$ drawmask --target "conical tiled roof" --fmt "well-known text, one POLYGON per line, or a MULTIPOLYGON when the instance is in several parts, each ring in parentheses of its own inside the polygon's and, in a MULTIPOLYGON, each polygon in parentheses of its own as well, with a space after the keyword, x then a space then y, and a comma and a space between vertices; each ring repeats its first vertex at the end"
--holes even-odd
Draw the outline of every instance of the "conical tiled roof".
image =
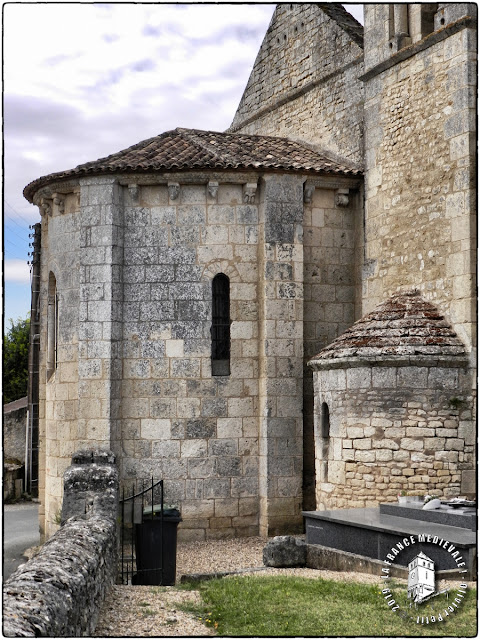
POLYGON ((334 359, 367 358, 383 358, 389 356, 465 356, 464 345, 449 324, 435 306, 421 297, 417 291, 396 294, 381 304, 376 309, 359 320, 349 329, 331 343, 312 359, 311 364, 334 359))
POLYGON ((213 169, 225 170, 238 169, 258 169, 303 171, 318 174, 338 174, 350 176, 361 176, 363 171, 353 165, 337 162, 300 143, 286 138, 215 132, 178 128, 141 142, 124 150, 92 162, 82 164, 73 169, 48 175, 35 180, 24 188, 24 196, 31 202, 36 191, 50 182, 88 175, 99 175, 117 173, 148 172, 213 169))

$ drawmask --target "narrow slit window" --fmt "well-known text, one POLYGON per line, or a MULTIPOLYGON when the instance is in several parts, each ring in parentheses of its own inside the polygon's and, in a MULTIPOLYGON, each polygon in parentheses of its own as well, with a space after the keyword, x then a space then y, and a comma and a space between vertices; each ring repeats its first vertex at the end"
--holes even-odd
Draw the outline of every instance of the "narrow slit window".
POLYGON ((212 376, 225 376, 230 375, 230 287, 229 278, 224 274, 217 274, 212 281, 212 325, 211 329, 212 345, 212 376))
POLYGON ((58 303, 58 296, 55 276, 51 272, 49 278, 48 299, 47 322, 47 380, 50 378, 57 368, 58 360, 58 326, 59 322, 58 303))
POLYGON ((319 476, 320 482, 328 482, 328 470, 330 454, 330 424, 329 407, 324 401, 321 406, 320 421, 320 434, 319 451, 320 455, 319 464, 319 476))
POLYGON ((321 408, 321 437, 327 439, 330 437, 330 423, 329 408, 327 403, 323 402, 321 408))

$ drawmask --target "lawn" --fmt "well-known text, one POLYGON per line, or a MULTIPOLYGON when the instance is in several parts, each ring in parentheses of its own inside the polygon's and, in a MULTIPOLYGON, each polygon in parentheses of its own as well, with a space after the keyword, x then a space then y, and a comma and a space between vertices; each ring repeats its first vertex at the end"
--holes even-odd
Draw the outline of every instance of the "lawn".
MULTIPOLYGON (((388 607, 381 592, 381 587, 363 584, 284 576, 254 577, 218 579, 190 585, 200 591, 204 604, 196 607, 187 607, 209 626, 213 626, 219 636, 375 636, 440 636, 475 637, 477 628, 476 591, 470 590, 459 608, 444 621, 422 626, 402 617, 388 607)), ((444 600, 438 595, 434 613, 444 607, 444 600)), ((414 613, 415 617, 422 610, 424 617, 433 600, 414 613)), ((401 598, 406 586, 393 585, 401 598)), ((410 613, 413 609, 403 608, 403 601, 401 611, 410 613)))

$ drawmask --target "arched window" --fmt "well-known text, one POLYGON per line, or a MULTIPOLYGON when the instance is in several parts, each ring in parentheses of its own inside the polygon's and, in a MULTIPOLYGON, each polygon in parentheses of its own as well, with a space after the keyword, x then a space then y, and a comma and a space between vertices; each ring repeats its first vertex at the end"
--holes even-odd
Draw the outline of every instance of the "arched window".
POLYGON ((328 465, 330 453, 330 423, 329 408, 326 402, 323 402, 321 406, 320 425, 320 447, 319 474, 321 482, 328 482, 328 465))
POLYGON ((230 293, 229 278, 224 274, 218 274, 213 278, 212 285, 212 325, 211 329, 212 345, 211 363, 213 376, 223 376, 230 375, 230 293))
POLYGON ((47 379, 48 381, 55 371, 57 367, 58 358, 57 354, 58 346, 58 299, 56 281, 54 274, 51 271, 49 275, 48 294, 47 325, 47 379))

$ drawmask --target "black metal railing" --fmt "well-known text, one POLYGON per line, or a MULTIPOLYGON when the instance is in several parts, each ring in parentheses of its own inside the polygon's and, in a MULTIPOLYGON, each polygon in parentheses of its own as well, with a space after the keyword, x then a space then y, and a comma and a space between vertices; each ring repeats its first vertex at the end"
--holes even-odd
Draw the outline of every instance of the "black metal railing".
POLYGON ((163 541, 164 493, 163 480, 155 481, 152 476, 151 480, 135 480, 130 489, 124 486, 122 490, 122 497, 119 502, 120 506, 120 547, 119 551, 120 571, 120 583, 125 585, 132 584, 162 584, 163 568, 163 541), (146 525, 147 520, 155 520, 155 526, 159 527, 158 548, 146 558, 146 551, 142 551, 142 532, 141 527, 146 525))

